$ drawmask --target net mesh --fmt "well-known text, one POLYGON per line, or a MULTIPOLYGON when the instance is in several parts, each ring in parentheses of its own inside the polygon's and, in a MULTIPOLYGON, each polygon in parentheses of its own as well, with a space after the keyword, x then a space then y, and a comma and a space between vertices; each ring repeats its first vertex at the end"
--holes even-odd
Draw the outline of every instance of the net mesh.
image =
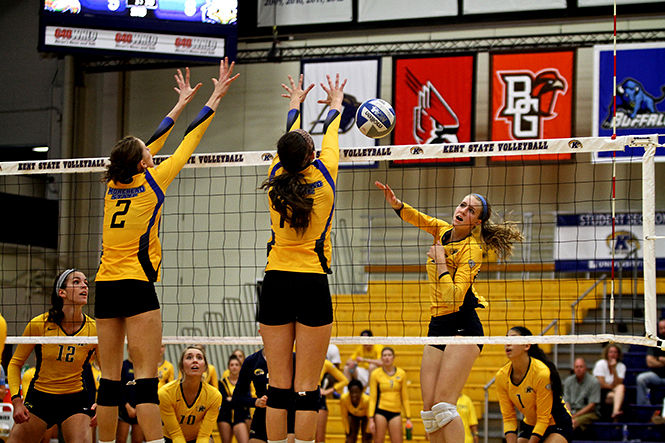
MULTIPOLYGON (((511 258, 502 262, 491 251, 486 255, 475 285, 490 305, 478 311, 487 336, 464 339, 470 342, 503 343, 508 327, 522 323, 537 335, 547 328, 545 338, 532 337, 530 341, 584 342, 618 341, 644 342, 644 309, 640 251, 635 230, 641 222, 642 176, 639 163, 619 163, 616 168, 616 209, 621 241, 608 237, 608 218, 612 205, 612 165, 593 162, 593 151, 621 149, 631 141, 623 136, 614 141, 597 138, 548 140, 524 142, 484 142, 453 145, 389 146, 341 150, 341 168, 337 182, 335 216, 332 231, 334 273, 329 277, 334 306, 333 342, 342 343, 378 342, 395 344, 449 342, 450 338, 428 339, 429 291, 424 265, 432 236, 402 221, 385 202, 382 192, 373 185, 375 180, 390 184, 400 199, 427 214, 450 222, 454 209, 465 195, 474 192, 486 195, 492 205, 495 221, 509 220, 517 223, 527 240, 517 245, 511 258), (616 251, 614 319, 607 317, 612 296, 608 282, 611 247, 616 251), (375 338, 358 338, 363 329, 372 329, 375 338), (529 154, 533 152, 559 155, 547 160, 529 154), (470 163, 457 161, 460 156, 471 157, 470 163), (449 165, 431 162, 439 160, 452 161, 449 165)), ((219 352, 224 356, 240 344, 250 351, 260 343, 255 315, 270 233, 267 197, 260 188, 273 152, 252 152, 196 155, 167 190, 160 232, 163 248, 162 281, 156 285, 163 312, 163 331, 167 343, 197 342, 226 345, 219 352)), ((1 164, 0 191, 3 199, 15 206, 12 215, 16 231, 5 232, 1 245, 2 312, 8 322, 10 335, 19 335, 30 318, 49 309, 51 281, 58 271, 75 265, 93 281, 100 258, 104 185, 101 181, 104 158, 1 164)))

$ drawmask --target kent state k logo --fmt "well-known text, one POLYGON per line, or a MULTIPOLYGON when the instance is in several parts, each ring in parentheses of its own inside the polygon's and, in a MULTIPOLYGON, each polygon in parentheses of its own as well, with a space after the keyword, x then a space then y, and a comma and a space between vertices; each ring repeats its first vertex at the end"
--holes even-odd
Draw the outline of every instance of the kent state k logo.
POLYGON ((511 128, 511 135, 516 139, 542 138, 543 128, 543 121, 557 117, 555 110, 557 97, 566 93, 568 88, 565 78, 561 75, 557 69, 546 69, 534 74, 532 71, 499 71, 500 78, 504 85, 504 103, 499 113, 498 117, 508 122, 511 128))

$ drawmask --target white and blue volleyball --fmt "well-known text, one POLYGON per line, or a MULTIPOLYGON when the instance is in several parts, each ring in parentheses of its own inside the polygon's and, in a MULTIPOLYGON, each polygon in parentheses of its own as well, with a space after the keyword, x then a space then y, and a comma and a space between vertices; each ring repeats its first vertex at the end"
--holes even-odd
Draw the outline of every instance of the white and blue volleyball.
POLYGON ((381 99, 375 98, 366 101, 359 106, 356 115, 356 125, 361 132, 368 137, 377 139, 387 136, 393 129, 395 125, 395 112, 392 106, 387 102, 381 99))

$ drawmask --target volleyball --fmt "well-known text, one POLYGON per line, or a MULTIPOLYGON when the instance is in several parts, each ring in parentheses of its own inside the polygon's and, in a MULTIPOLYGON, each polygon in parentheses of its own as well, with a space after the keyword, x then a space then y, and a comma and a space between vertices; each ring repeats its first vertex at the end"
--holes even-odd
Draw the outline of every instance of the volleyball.
POLYGON ((368 137, 377 139, 387 136, 393 129, 395 125, 395 111, 389 103, 381 99, 375 98, 363 102, 359 107, 356 114, 356 125, 361 132, 368 137))

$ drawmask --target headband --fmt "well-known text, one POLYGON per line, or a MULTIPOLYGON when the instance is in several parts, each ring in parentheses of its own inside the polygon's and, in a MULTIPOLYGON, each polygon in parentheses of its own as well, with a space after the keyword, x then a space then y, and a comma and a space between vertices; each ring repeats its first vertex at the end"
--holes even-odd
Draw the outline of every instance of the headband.
POLYGON ((474 192, 473 196, 480 200, 482 204, 483 210, 481 217, 481 220, 487 213, 487 202, 485 198, 479 194, 475 193, 474 192))
POLYGON ((71 268, 62 272, 58 278, 56 284, 55 288, 57 292, 61 288, 67 277, 72 273, 76 271, 76 269, 75 268, 71 268))

